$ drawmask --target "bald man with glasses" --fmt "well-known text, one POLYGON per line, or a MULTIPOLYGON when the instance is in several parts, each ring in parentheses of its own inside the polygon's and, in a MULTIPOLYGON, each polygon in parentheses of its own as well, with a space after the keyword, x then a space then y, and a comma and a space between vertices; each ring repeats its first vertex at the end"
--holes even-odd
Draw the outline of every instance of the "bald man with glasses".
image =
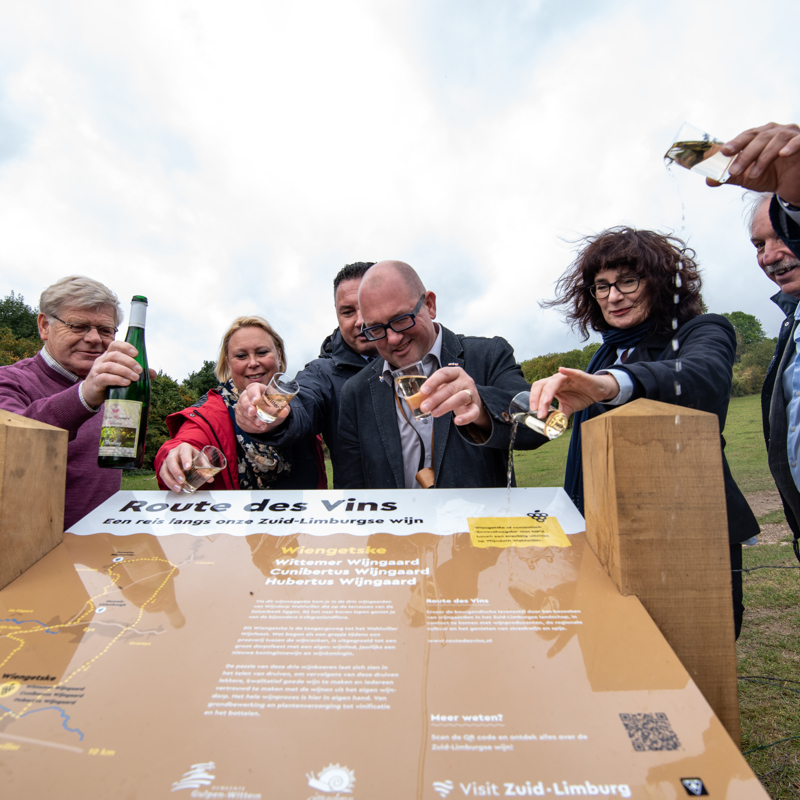
POLYGON ((68 430, 69 436, 64 525, 65 530, 120 489, 122 475, 118 470, 100 469, 97 462, 102 416, 99 412, 109 386, 125 386, 138 379, 141 368, 134 359, 137 350, 127 342, 114 340, 123 314, 117 296, 101 283, 81 276, 69 276, 47 288, 40 297, 38 328, 44 346, 35 357, 0 368, 0 408, 68 430))
MULTIPOLYGON (((358 301, 364 323, 361 334, 375 345, 379 357, 346 383, 340 401, 339 438, 342 488, 429 488, 505 487, 511 426, 502 418, 515 394, 530 390, 509 344, 501 337, 485 338, 456 335, 435 321, 437 310, 435 293, 426 290, 415 270, 401 261, 383 261, 373 266, 360 283, 358 301), (428 378, 423 387, 421 410, 432 416, 418 420, 396 390, 391 370, 420 361, 428 378)), ((525 428, 518 431, 518 449, 533 449, 549 440, 525 428)))

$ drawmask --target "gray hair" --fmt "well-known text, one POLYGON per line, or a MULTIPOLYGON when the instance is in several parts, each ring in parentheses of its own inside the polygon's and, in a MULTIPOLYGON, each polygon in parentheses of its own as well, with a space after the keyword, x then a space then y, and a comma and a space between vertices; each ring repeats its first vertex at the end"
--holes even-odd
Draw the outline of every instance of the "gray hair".
POLYGON ((744 220, 746 224, 748 232, 752 232, 754 217, 764 202, 772 200, 773 194, 769 192, 760 192, 750 191, 742 194, 742 201, 746 204, 744 212, 744 220))
POLYGON ((87 277, 72 275, 61 279, 44 290, 40 296, 39 311, 47 317, 57 316, 64 307, 71 307, 95 310, 105 307, 112 307, 114 315, 115 325, 120 326, 124 316, 119 300, 115 293, 99 282, 87 277))

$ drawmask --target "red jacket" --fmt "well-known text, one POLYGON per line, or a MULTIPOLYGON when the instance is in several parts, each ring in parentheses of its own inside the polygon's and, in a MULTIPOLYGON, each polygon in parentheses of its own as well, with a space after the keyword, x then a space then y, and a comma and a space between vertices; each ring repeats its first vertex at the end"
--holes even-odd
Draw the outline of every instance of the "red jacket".
MULTIPOLYGON (((163 489, 168 489, 161 479, 160 470, 166 456, 172 449, 185 442, 199 450, 208 445, 215 446, 224 453, 228 466, 217 474, 212 482, 203 486, 204 491, 239 490, 235 432, 228 408, 216 390, 212 390, 196 404, 166 417, 167 428, 172 438, 162 445, 155 458, 155 468, 159 486, 163 489)), ((297 443, 291 448, 281 448, 281 452, 288 461, 299 468, 285 476, 280 476, 272 486, 276 489, 327 489, 327 479, 320 436, 316 436, 297 443)))

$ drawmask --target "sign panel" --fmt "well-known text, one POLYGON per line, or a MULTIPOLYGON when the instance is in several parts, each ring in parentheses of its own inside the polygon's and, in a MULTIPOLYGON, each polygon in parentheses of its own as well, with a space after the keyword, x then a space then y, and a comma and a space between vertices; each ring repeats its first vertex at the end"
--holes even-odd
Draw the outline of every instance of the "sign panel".
MULTIPOLYGON (((67 534, 63 543, 0 593, 0 775, 4 797, 260 799, 546 797, 571 796, 673 798, 702 794, 730 798, 766 797, 756 778, 635 597, 621 597, 578 532, 561 538, 542 527, 550 515, 517 533, 517 521, 504 528, 497 518, 525 519, 527 504, 513 498, 505 515, 477 492, 468 492, 458 531, 438 533, 436 524, 452 525, 452 495, 421 491, 386 495, 420 495, 426 511, 396 510, 413 518, 411 533, 370 532, 356 523, 321 538, 316 526, 293 525, 240 535, 199 531, 194 524, 162 538, 130 525, 86 535, 67 534)), ((304 503, 316 493, 282 493, 277 502, 304 503)), ((252 502, 246 493, 225 493, 232 509, 252 502)), ((109 502, 117 510, 132 500, 123 492, 109 502)), ((139 494, 139 499, 153 506, 165 493, 139 494)), ((557 521, 568 534, 573 528, 568 514, 557 521)))
POLYGON ((179 533, 202 535, 222 532, 237 536, 265 533, 280 535, 285 532, 322 536, 338 533, 408 535, 417 532, 448 534, 468 531, 465 520, 469 518, 526 517, 533 523, 555 518, 564 532, 570 534, 583 531, 586 524, 562 488, 516 488, 511 490, 490 489, 414 491, 398 490, 199 492, 189 495, 170 492, 120 492, 73 526, 69 531, 81 535, 109 532, 120 535, 141 531, 163 536, 179 533))

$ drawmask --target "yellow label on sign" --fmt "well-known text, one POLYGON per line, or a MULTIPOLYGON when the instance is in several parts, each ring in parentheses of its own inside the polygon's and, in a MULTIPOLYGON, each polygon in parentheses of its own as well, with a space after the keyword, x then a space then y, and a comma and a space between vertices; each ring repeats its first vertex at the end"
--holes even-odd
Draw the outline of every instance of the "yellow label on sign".
POLYGON ((522 517, 500 517, 468 518, 471 542, 474 547, 484 548, 493 547, 571 547, 570 542, 556 518, 537 513, 522 517))
POLYGON ((0 684, 0 699, 6 698, 18 691, 21 687, 21 683, 17 681, 5 682, 7 683, 0 684))

